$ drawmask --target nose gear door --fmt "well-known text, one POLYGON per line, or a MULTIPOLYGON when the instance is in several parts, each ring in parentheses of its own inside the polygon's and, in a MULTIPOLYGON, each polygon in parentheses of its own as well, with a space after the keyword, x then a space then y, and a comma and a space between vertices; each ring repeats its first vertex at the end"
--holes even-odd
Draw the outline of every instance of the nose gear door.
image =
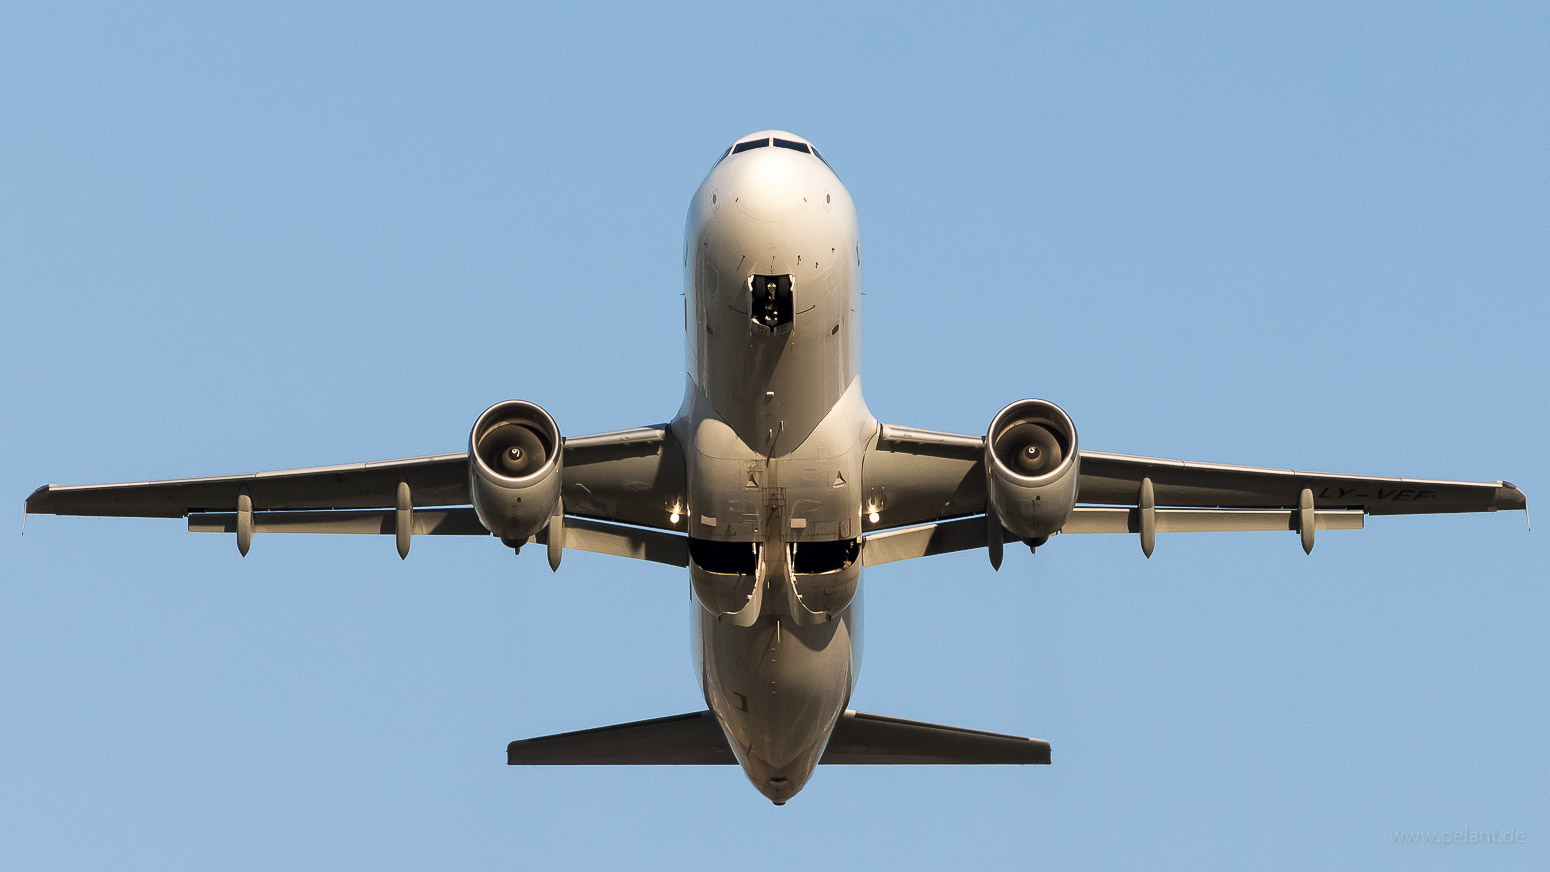
POLYGON ((752 275, 749 280, 749 311, 752 332, 769 335, 791 331, 794 314, 793 276, 788 275, 752 275))

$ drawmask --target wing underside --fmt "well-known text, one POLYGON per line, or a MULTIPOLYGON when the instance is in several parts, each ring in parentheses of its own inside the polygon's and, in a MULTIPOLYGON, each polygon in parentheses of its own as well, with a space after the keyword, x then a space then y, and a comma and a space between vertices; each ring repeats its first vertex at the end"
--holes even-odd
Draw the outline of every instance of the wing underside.
MULTIPOLYGON (((1081 450, 1076 507, 1060 533, 1111 533, 1361 529, 1366 515, 1477 512, 1526 509, 1525 497, 1513 484, 1349 475, 1193 462, 1081 450), (1151 489, 1151 501, 1142 500, 1143 483, 1151 489)), ((185 517, 192 532, 233 532, 239 528, 240 498, 247 496, 254 533, 394 534, 407 521, 411 535, 488 535, 470 505, 467 454, 461 452, 395 460, 223 476, 96 485, 41 487, 26 502, 27 513, 170 518, 185 517), (397 498, 402 485, 409 491, 408 513, 397 498)), ((994 535, 1010 541, 998 528, 987 526, 984 438, 882 424, 865 460, 864 481, 869 498, 884 507, 878 522, 863 518, 863 560, 869 565, 987 546, 994 535)), ((658 425, 565 439, 561 487, 566 520, 563 547, 686 566, 688 539, 671 524, 662 496, 685 491, 683 453, 668 426, 658 425)), ((530 540, 547 543, 547 530, 530 540)))
MULTIPOLYGON (((410 535, 490 535, 470 505, 468 455, 459 452, 404 459, 223 476, 92 485, 41 487, 27 499, 26 512, 36 514, 169 518, 187 518, 191 532, 237 532, 245 496, 253 533, 396 534, 402 518, 410 525, 410 535), (400 486, 407 486, 408 507, 399 506, 400 486)), ((564 547, 682 566, 687 565, 687 537, 671 530, 658 494, 682 491, 683 457, 666 425, 660 425, 565 439, 561 491, 566 511, 564 547)), ((546 528, 530 540, 545 545, 550 534, 546 528)))
MULTIPOLYGON (((1478 482, 1336 474, 1272 468, 1203 463, 1081 450, 1076 505, 1060 534, 1280 531, 1304 532, 1304 548, 1311 548, 1313 530, 1362 529, 1366 515, 1424 514, 1526 510, 1525 496, 1506 481, 1478 482)), ((863 468, 869 495, 883 508, 878 521, 866 524, 863 558, 868 565, 983 547, 996 537, 1008 543, 1013 537, 987 521, 985 442, 979 437, 883 425, 863 468)))

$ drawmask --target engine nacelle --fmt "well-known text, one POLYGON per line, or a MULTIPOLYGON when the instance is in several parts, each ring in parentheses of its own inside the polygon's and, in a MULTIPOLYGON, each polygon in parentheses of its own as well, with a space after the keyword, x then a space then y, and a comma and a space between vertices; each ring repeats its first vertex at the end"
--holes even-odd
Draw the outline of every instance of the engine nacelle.
POLYGON ((1024 541, 1044 538, 1062 529, 1074 508, 1077 494, 1079 457, 1076 430, 1068 415, 1057 406, 1044 400, 1026 399, 1008 405, 992 420, 986 442, 987 494, 991 510, 1005 529, 1024 541))
POLYGON ((563 441, 552 417, 538 405, 526 401, 510 400, 491 406, 477 420, 470 434, 469 451, 470 498, 482 524, 506 544, 517 547, 548 524, 559 503, 563 441))

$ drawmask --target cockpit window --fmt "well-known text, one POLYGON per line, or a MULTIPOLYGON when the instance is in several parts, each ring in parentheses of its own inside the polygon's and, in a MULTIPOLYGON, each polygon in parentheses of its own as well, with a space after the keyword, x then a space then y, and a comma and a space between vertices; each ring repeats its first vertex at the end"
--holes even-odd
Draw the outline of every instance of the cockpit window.
POLYGON ((767 138, 744 141, 734 145, 721 155, 713 166, 717 166, 731 156, 759 148, 771 146, 779 147, 813 155, 827 166, 830 166, 825 158, 813 147, 806 143, 778 138, 768 137, 767 138))

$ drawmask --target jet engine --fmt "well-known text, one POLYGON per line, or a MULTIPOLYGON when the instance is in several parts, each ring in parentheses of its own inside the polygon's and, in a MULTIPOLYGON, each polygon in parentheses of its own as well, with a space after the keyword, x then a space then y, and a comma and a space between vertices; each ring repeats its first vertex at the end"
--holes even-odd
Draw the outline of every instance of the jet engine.
POLYGON ((469 452, 470 492, 472 503, 482 524, 509 546, 518 547, 548 524, 558 505, 561 480, 562 438, 550 414, 534 403, 510 399, 488 408, 477 420, 470 434, 469 452))
POLYGON ((995 515, 1002 527, 1024 541, 1039 540, 1058 531, 1068 519, 1076 503, 1079 459, 1076 429, 1067 414, 1056 405, 1042 400, 1026 399, 1007 406, 992 420, 986 442, 988 511, 995 515))

